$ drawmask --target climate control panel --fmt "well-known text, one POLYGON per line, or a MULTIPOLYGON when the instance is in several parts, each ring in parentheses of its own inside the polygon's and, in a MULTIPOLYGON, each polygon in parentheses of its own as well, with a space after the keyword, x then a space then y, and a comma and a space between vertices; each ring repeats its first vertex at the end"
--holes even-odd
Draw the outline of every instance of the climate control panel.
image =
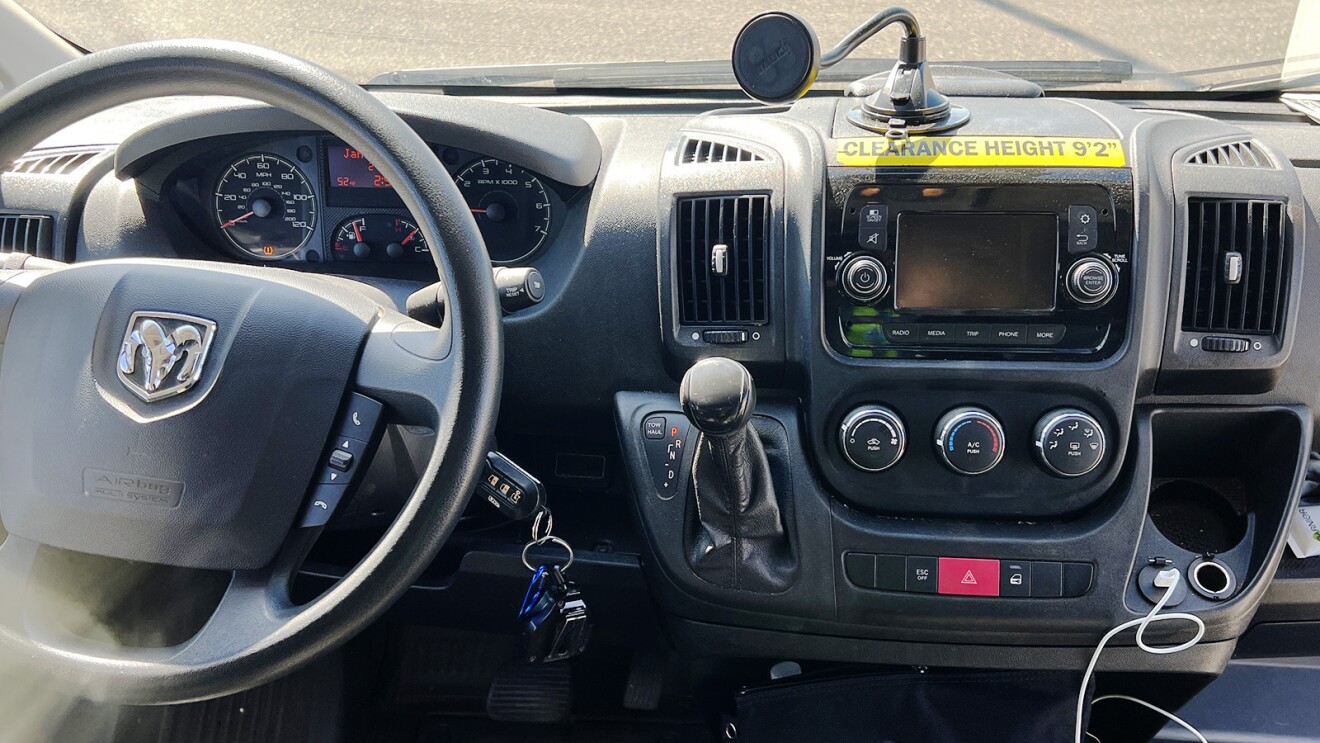
MULTIPOLYGON (((1029 446, 1038 465, 1049 474, 1062 478, 1075 478, 1091 473, 1103 463, 1106 455, 1106 438, 1104 427, 1094 415, 1077 408, 1059 408, 1044 412, 1034 426, 1030 442, 1022 441, 1022 445, 1029 446)), ((987 409, 973 405, 961 405, 948 410, 938 419, 932 430, 933 451, 944 467, 959 475, 972 478, 988 473, 1000 464, 1010 443, 1000 420, 987 409)), ((907 453, 908 431, 900 414, 889 406, 876 404, 859 406, 844 417, 839 429, 839 451, 853 468, 869 473, 880 473, 898 464, 907 453)))

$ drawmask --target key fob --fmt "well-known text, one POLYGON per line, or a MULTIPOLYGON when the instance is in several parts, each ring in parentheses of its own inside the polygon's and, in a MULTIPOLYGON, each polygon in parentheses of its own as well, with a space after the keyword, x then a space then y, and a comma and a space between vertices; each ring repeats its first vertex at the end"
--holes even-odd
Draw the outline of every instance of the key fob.
POLYGON ((575 585, 566 580, 558 566, 537 570, 519 618, 521 627, 523 655, 528 662, 547 663, 568 659, 583 652, 589 640, 591 629, 589 609, 575 585))

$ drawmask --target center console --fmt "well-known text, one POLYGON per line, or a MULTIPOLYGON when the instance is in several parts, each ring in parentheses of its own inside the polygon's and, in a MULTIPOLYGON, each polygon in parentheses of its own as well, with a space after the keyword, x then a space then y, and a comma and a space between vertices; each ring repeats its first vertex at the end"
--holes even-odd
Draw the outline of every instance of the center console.
MULTIPOLYGON (((702 460, 702 434, 672 391, 620 392, 614 402, 657 599, 672 615, 675 637, 706 652, 827 659, 993 668, 1078 668, 1104 631, 1150 610, 1155 563, 1219 582, 1193 587, 1181 606, 1206 620, 1206 639, 1173 662, 1201 673, 1223 667, 1268 586, 1282 548, 1281 525, 1300 483, 1310 442, 1309 410, 1283 395, 1206 399, 1207 388, 1269 392, 1292 346, 1303 212, 1295 179, 1283 163, 1266 173, 1210 172, 1196 153, 1243 135, 1228 125, 1061 99, 962 98, 971 122, 939 142, 1021 140, 1083 139, 1121 144, 1117 160, 1023 165, 1018 148, 1011 164, 920 162, 917 143, 899 164, 859 163, 854 153, 896 149, 851 125, 852 101, 821 98, 772 115, 716 114, 690 121, 674 136, 660 171, 659 227, 660 329, 670 376, 677 382, 703 359, 723 356, 747 367, 758 399, 746 431, 759 437, 765 455, 702 460), (767 474, 727 511, 712 515, 709 498, 740 489, 709 485, 716 475, 737 480, 739 468, 767 474), (1211 548, 1183 538, 1176 523, 1190 518, 1233 532, 1211 548), (1225 466, 1230 449, 1269 464, 1272 474, 1248 486, 1242 466, 1225 466), (753 526, 774 549, 740 548, 736 535, 753 526), (716 578, 700 559, 707 554, 735 557, 716 578), (689 160, 688 151, 735 153, 725 162, 689 160), (1221 492, 1225 504, 1202 508, 1191 493, 1221 492), (781 579, 736 585, 740 569, 781 579), (1217 452, 1179 462, 1171 451, 1217 452)), ((1149 659, 1120 637, 1106 656, 1114 668, 1145 669, 1149 659)))

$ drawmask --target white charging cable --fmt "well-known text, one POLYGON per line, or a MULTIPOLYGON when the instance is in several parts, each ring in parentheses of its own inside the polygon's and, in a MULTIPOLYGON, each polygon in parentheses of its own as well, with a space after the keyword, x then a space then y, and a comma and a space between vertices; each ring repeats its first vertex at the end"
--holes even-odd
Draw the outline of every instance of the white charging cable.
MULTIPOLYGON (((1203 621, 1195 615, 1183 612, 1159 614, 1172 597, 1182 578, 1180 571, 1174 567, 1160 570, 1154 580, 1155 587, 1165 589, 1163 594, 1149 613, 1143 617, 1120 624, 1104 635, 1095 649, 1081 683, 1076 710, 1075 743, 1081 743, 1085 731, 1082 729, 1086 690, 1097 664, 1102 651, 1113 637, 1133 627, 1137 628, 1135 639, 1137 646, 1149 654, 1164 655, 1184 651, 1196 645, 1204 636, 1206 629, 1203 621), (1157 621, 1186 620, 1197 626, 1194 638, 1176 645, 1159 647, 1147 644, 1144 639, 1144 633, 1148 626, 1157 621)), ((1205 737, 1191 725, 1177 716, 1150 703, 1130 696, 1113 694, 1096 698, 1093 703, 1114 699, 1119 699, 1135 703, 1162 715, 1186 729, 1201 743, 1207 743, 1205 737)))

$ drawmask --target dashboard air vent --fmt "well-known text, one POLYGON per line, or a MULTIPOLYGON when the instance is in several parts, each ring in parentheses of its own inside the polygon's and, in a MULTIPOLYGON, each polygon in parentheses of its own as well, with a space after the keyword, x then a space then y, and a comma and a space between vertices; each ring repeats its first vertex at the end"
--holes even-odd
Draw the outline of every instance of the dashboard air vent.
POLYGON ((679 290, 680 322, 686 325, 761 325, 768 322, 768 293, 769 200, 766 195, 724 196, 679 198, 675 235, 677 258, 675 266, 679 290))
POLYGON ((31 152, 16 159, 6 172, 39 175, 63 175, 75 172, 106 150, 100 148, 74 148, 31 152))
POLYGON ((1183 331, 1220 332, 1271 335, 1280 330, 1289 263, 1287 221, 1284 202, 1275 201, 1215 199, 1189 199, 1189 220, 1182 327, 1183 331))
POLYGON ((731 145, 711 141, 693 138, 688 138, 684 142, 681 152, 681 162, 685 164, 743 162, 764 161, 763 157, 754 152, 731 145))
POLYGON ((1196 165, 1229 166, 1255 168, 1274 168, 1273 164, 1269 157, 1251 141, 1242 141, 1209 148, 1196 152, 1187 158, 1186 163, 1196 165))
POLYGON ((0 214, 0 251, 6 252, 23 253, 34 256, 46 258, 52 257, 52 222, 50 216, 36 215, 0 214))

